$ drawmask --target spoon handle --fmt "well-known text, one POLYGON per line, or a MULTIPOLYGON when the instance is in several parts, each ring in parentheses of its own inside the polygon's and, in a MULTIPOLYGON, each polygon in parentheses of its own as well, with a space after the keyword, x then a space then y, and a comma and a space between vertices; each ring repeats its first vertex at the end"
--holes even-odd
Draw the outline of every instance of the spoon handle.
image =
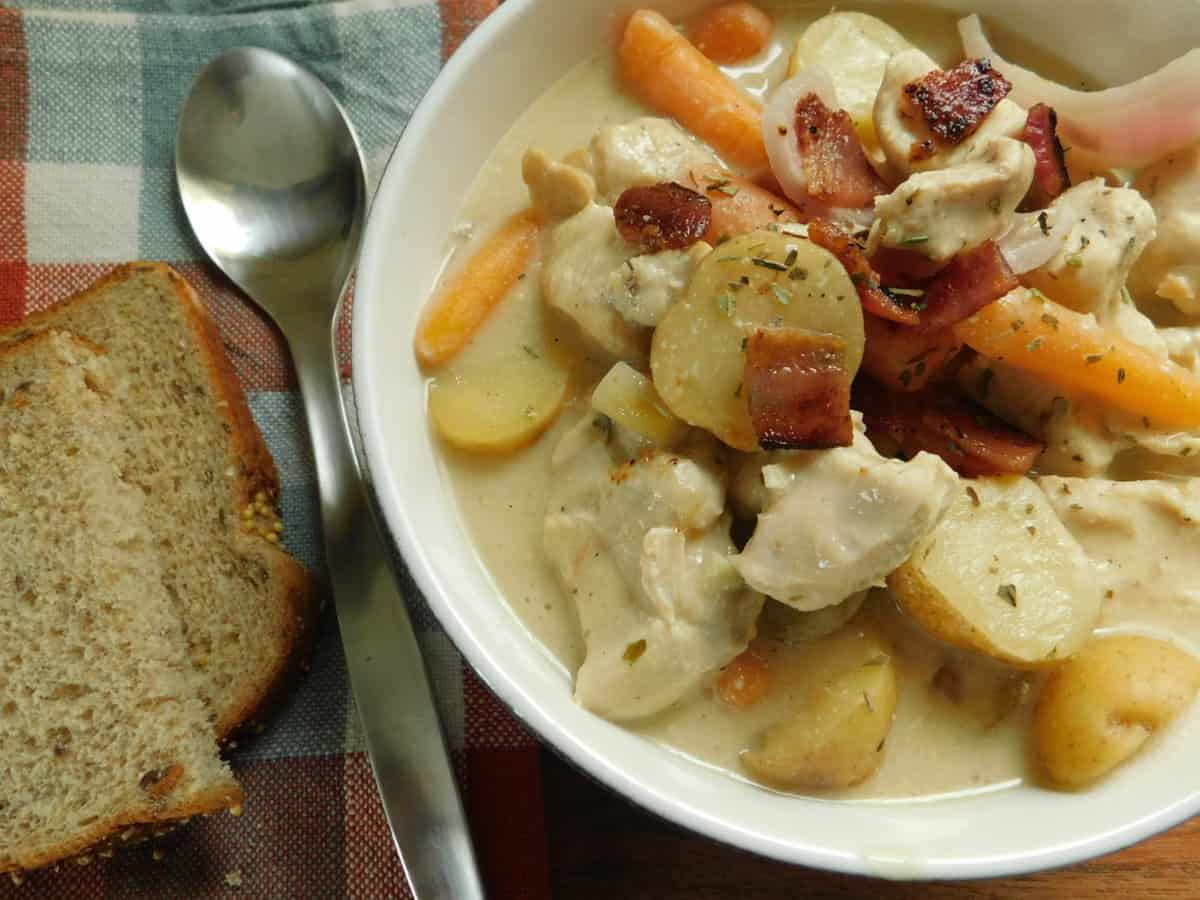
POLYGON ((330 329, 314 324, 287 332, 300 383, 316 465, 327 559, 351 685, 384 809, 413 894, 419 900, 481 900, 484 896, 468 831, 422 657, 406 607, 394 580, 352 448, 347 414, 344 410, 330 329))

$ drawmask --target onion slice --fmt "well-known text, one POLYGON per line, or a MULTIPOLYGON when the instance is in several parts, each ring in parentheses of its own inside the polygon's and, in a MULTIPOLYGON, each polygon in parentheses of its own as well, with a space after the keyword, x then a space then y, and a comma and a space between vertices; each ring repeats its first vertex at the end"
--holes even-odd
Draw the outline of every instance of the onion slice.
POLYGON ((763 137, 771 169, 786 197, 801 206, 811 204, 803 158, 793 132, 797 107, 804 98, 813 94, 830 109, 838 109, 836 89, 829 73, 820 65, 806 66, 798 75, 780 84, 771 95, 763 109, 763 137))
POLYGON ((1015 216, 1013 225, 997 242, 998 249, 1013 273, 1020 275, 1041 267, 1056 255, 1062 248, 1065 242, 1066 229, 1054 230, 1048 217, 1053 213, 1046 211, 1015 216), (1043 220, 1048 224, 1042 228, 1043 220))
POLYGON ((1070 145, 1117 167, 1139 168, 1200 139, 1200 49, 1194 49, 1151 74, 1124 85, 1094 92, 1075 90, 1045 78, 1002 58, 989 43, 978 16, 973 14, 957 22, 966 56, 989 58, 1013 85, 1009 99, 1028 108, 1041 101, 1054 107, 1059 117, 1060 130, 1070 145))

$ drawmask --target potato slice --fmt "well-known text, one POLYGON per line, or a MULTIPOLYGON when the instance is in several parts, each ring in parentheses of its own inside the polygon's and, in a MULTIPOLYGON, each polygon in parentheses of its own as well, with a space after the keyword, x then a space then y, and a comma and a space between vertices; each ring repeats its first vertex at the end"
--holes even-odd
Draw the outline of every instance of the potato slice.
POLYGON ((620 362, 613 366, 596 387, 592 396, 592 407, 622 426, 645 438, 657 447, 670 448, 681 440, 687 432, 688 426, 669 412, 662 403, 650 379, 626 363, 620 362))
POLYGON ((1057 664, 1077 651, 1088 640, 1100 609, 1101 595, 1091 563, 1033 482, 1020 476, 964 480, 960 493, 937 528, 919 543, 910 559, 887 580, 906 612, 935 637, 1021 668, 1036 668, 1057 664))
POLYGON ((897 700, 896 675, 891 658, 882 654, 834 677, 799 709, 794 717, 771 727, 764 734, 761 748, 742 753, 742 762, 752 774, 765 781, 793 788, 841 788, 861 782, 875 771, 883 758, 885 740, 891 728, 897 700))
POLYGON ((1048 677, 1035 708, 1033 731, 1036 751, 1047 777, 1058 786, 1078 788, 1098 779, 1138 752, 1150 737, 1165 727, 1191 704, 1200 686, 1200 660, 1165 641, 1137 635, 1116 635, 1095 640, 1048 677))
POLYGON ((569 377, 566 369, 544 356, 510 359, 491 368, 447 373, 430 382, 429 411, 438 434, 451 445, 466 450, 480 452, 500 452, 513 450, 530 443, 552 424, 567 397, 569 377))
POLYGON ((742 386, 747 341, 755 329, 763 327, 791 327, 836 334, 845 340, 847 367, 852 377, 858 371, 864 349, 863 318, 856 290, 845 270, 833 255, 804 238, 777 231, 756 231, 733 239, 715 248, 697 267, 683 297, 672 306, 655 330, 650 363, 655 387, 669 410, 686 422, 707 429, 731 447, 751 452, 759 447, 742 386))
POLYGON ((840 106, 850 114, 862 140, 868 148, 878 147, 873 122, 873 107, 888 59, 893 55, 912 46, 901 34, 880 19, 861 12, 833 12, 812 23, 799 38, 789 63, 788 78, 792 77, 807 65, 820 65, 829 72, 836 87, 840 106))

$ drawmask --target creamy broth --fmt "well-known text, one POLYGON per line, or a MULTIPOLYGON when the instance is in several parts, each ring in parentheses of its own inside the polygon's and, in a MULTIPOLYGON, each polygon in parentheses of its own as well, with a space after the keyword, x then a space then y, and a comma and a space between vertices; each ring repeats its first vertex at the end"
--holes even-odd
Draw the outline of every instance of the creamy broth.
MULTIPOLYGON (((873 799, 926 797, 994 789, 1020 782, 1027 774, 1027 729, 1032 685, 1014 685, 1013 711, 996 723, 974 721, 950 704, 936 674, 954 654, 906 621, 886 591, 876 589, 855 621, 836 640, 788 647, 760 636, 757 647, 766 655, 816 654, 822 659, 803 680, 785 685, 762 704, 740 712, 715 699, 710 684, 666 712, 630 727, 693 758, 745 779, 737 758, 767 726, 785 716, 825 672, 835 671, 844 642, 863 630, 882 630, 896 651, 901 694, 882 767, 861 785, 835 794, 838 798, 873 799)), ((542 552, 542 529, 549 485, 550 455, 558 440, 586 411, 591 389, 601 372, 577 372, 573 399, 555 425, 532 446, 515 454, 491 457, 443 449, 445 472, 453 486, 463 522, 498 590, 534 637, 559 662, 568 680, 583 660, 584 648, 577 616, 542 552)), ((450 274, 504 219, 530 202, 520 174, 522 154, 532 145, 558 159, 585 145, 600 126, 652 113, 617 89, 610 53, 603 53, 573 69, 528 109, 492 153, 459 212, 460 225, 447 248, 445 270, 450 274)), ((536 263, 466 350, 446 368, 452 373, 486 368, 524 346, 538 353, 556 353, 555 338, 546 336, 536 263)), ((777 19, 775 44, 758 64, 731 70, 749 91, 758 94, 781 79, 794 40, 806 25, 829 10, 828 4, 773 4, 777 19)), ((953 17, 910 6, 863 7, 882 17, 943 66, 961 57, 953 17)), ((1011 38, 999 41, 1005 52, 1067 82, 1079 83, 1078 73, 1011 38)), ((1105 626, 1127 625, 1138 620, 1123 607, 1105 619, 1105 626)))

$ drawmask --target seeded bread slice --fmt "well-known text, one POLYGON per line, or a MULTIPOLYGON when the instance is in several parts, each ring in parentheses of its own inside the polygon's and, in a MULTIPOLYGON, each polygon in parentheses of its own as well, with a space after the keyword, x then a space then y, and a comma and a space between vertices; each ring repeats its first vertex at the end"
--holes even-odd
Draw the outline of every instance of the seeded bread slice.
POLYGON ((115 396, 129 422, 122 430, 122 477, 145 492, 147 525, 158 538, 163 583, 183 624, 190 658, 203 676, 199 687, 213 714, 218 738, 224 740, 243 726, 259 720, 299 666, 306 661, 317 610, 313 583, 305 569, 277 545, 279 484, 275 467, 214 327, 191 287, 177 272, 163 264, 137 263, 122 266, 84 291, 0 336, 0 345, 49 328, 71 332, 102 346, 122 385, 115 396))
POLYGON ((83 340, 49 330, 0 350, 0 872, 35 868, 78 853, 134 825, 161 823, 224 809, 242 801, 242 791, 220 758, 209 714, 198 692, 199 674, 188 661, 181 625, 158 573, 158 553, 144 513, 147 497, 120 478, 122 410, 112 397, 113 381, 105 360, 83 340))

